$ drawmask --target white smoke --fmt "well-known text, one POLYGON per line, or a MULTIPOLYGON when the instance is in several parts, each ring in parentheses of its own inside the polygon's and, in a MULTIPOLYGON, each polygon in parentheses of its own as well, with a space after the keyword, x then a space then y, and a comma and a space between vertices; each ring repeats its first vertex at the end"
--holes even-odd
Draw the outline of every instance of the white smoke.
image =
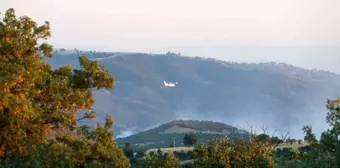
POLYGON ((117 136, 117 138, 123 138, 133 135, 135 132, 135 127, 131 128, 122 130, 121 131, 117 136))

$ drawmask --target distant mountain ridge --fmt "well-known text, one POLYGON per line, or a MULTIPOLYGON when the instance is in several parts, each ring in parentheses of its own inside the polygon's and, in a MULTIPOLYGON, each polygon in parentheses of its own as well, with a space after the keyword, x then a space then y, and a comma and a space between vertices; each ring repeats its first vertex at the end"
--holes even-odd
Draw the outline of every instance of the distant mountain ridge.
POLYGON ((162 54, 89 52, 76 50, 75 51, 58 51, 54 53, 54 58, 47 60, 57 67, 64 64, 69 64, 78 69, 78 56, 85 55, 92 59, 96 59, 112 73, 116 80, 116 85, 111 91, 95 91, 94 95, 96 100, 95 109, 98 113, 96 121, 88 123, 103 122, 106 114, 110 112, 115 119, 116 135, 124 134, 128 135, 177 119, 210 120, 219 121, 233 125, 239 125, 246 122, 252 122, 274 128, 289 130, 297 130, 299 133, 303 124, 319 125, 315 129, 321 128, 326 113, 325 104, 327 98, 333 98, 340 95, 340 76, 326 71, 309 70, 282 63, 268 63, 248 64, 222 61, 210 58, 192 57, 186 57, 173 53, 162 54), (179 83, 174 87, 164 87, 164 81, 179 83))
POLYGON ((170 122, 158 127, 160 129, 164 129, 166 134, 166 131, 170 128, 174 128, 172 127, 176 126, 180 128, 186 128, 190 129, 195 132, 213 132, 226 133, 237 130, 238 129, 234 127, 220 122, 208 121, 189 120, 174 120, 170 122))

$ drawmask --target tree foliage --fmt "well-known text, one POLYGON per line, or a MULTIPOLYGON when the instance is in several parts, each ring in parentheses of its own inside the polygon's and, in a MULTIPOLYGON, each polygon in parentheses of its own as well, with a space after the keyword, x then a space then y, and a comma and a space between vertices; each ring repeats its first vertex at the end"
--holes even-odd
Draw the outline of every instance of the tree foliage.
POLYGON ((165 159, 164 168, 178 168, 180 167, 179 160, 172 152, 168 152, 166 157, 165 159))
POLYGON ((151 155, 147 155, 147 163, 143 166, 150 168, 179 168, 180 166, 179 160, 173 153, 169 151, 169 152, 164 155, 158 155, 160 154, 149 156, 151 155))
MULTIPOLYGON (((318 140, 312 130, 312 126, 304 126, 302 130, 306 134, 305 138, 308 142, 308 146, 302 147, 297 150, 288 148, 284 148, 273 152, 271 148, 283 141, 276 137, 269 137, 268 135, 262 134, 250 137, 249 141, 238 140, 231 143, 225 138, 214 140, 208 144, 202 144, 194 149, 194 153, 195 163, 186 167, 200 167, 204 168, 215 167, 228 167, 232 168, 241 167, 256 167, 299 168, 336 168, 340 167, 340 142, 339 138, 340 132, 340 99, 336 100, 327 100, 327 108, 329 111, 326 118, 326 121, 329 125, 329 129, 325 131, 321 134, 320 140, 318 140), (273 158, 279 158, 279 160, 276 164, 273 158)), ((289 139, 284 142, 293 143, 298 140, 293 139, 289 139)))
POLYGON ((274 167, 275 163, 272 156, 272 146, 268 143, 259 143, 252 139, 246 142, 240 139, 236 141, 231 143, 226 137, 221 139, 212 141, 208 144, 203 144, 196 148, 195 147, 194 154, 195 162, 197 165, 204 166, 220 167, 239 168, 259 168, 274 167))
POLYGON ((310 146, 311 150, 305 153, 304 154, 301 160, 303 166, 312 168, 321 167, 327 168, 340 167, 340 157, 339 153, 340 149, 339 146, 340 142, 339 138, 340 132, 340 99, 335 100, 327 100, 327 106, 328 112, 326 117, 326 121, 329 125, 329 129, 325 131, 321 134, 320 140, 318 141, 312 131, 312 126, 305 126, 303 129, 309 142, 310 142, 310 146))
POLYGON ((28 155, 15 155, 9 160, 2 161, 5 167, 40 167, 44 168, 63 167, 109 167, 126 168, 130 167, 128 159, 124 156, 123 151, 117 148, 117 144, 113 142, 113 131, 108 130, 112 125, 112 119, 108 115, 105 127, 99 124, 92 132, 95 138, 89 139, 85 137, 77 138, 72 134, 58 135, 55 139, 51 140, 47 143, 41 144, 34 148, 27 146, 28 155))
POLYGON ((78 57, 82 69, 74 69, 68 65, 53 69, 51 65, 45 62, 46 57, 52 58, 52 46, 41 41, 47 40, 51 35, 49 22, 39 25, 27 16, 17 18, 14 9, 9 9, 0 21, 0 161, 7 164, 13 159, 19 159, 21 164, 25 164, 30 162, 43 165, 47 167, 70 167, 88 164, 103 165, 113 165, 117 167, 130 167, 122 152, 113 140, 113 131, 108 130, 112 127, 113 122, 112 118, 108 117, 104 126, 99 124, 93 131, 89 131, 86 127, 82 127, 84 137, 77 139, 71 136, 58 137, 54 140, 49 140, 46 136, 56 130, 73 130, 80 119, 94 119, 95 113, 92 109, 94 102, 92 94, 93 88, 102 89, 111 89, 114 85, 114 79, 108 71, 96 61, 91 61, 84 56, 78 57), (78 118, 80 111, 84 111, 83 117, 78 118), (21 159, 31 160, 25 162, 21 159))
POLYGON ((329 129, 328 129, 321 134, 320 140, 318 140, 312 130, 312 126, 304 126, 303 129, 306 135, 305 138, 309 143, 308 150, 305 150, 298 153, 297 157, 292 157, 277 167, 282 168, 294 167, 301 168, 340 168, 340 154, 339 156, 340 149, 339 147, 340 143, 339 139, 340 131, 340 99, 337 100, 327 100, 327 106, 328 112, 326 117, 326 121, 329 125, 329 129))
POLYGON ((125 156, 129 158, 133 158, 134 156, 134 152, 130 143, 126 143, 124 149, 123 149, 125 156))
POLYGON ((196 144, 196 143, 198 140, 197 136, 196 136, 193 134, 185 134, 184 138, 183 139, 183 144, 186 146, 190 146, 196 144))

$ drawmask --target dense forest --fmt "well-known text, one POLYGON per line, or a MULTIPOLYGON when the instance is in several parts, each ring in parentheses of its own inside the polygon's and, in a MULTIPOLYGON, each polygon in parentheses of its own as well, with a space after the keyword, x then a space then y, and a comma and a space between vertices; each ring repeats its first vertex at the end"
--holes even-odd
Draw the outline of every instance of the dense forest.
MULTIPOLYGON (((108 90, 114 87, 117 82, 104 64, 100 64, 98 60, 92 60, 84 56, 77 57, 80 66, 74 67, 67 65, 53 67, 46 59, 53 59, 53 47, 45 42, 51 35, 49 21, 40 26, 29 17, 16 17, 14 9, 9 9, 1 16, 0 25, 0 168, 8 168, 17 167, 24 168, 74 167, 99 168, 113 167, 118 168, 140 167, 155 168, 176 168, 180 167, 211 168, 221 167, 232 168, 270 168, 274 167, 327 168, 333 168, 340 167, 340 100, 328 100, 326 122, 329 126, 318 140, 312 130, 312 126, 304 126, 301 131, 305 133, 305 140, 309 142, 308 149, 291 150, 287 149, 274 151, 274 147, 287 140, 264 134, 257 135, 251 131, 247 140, 241 139, 229 141, 228 137, 222 137, 209 142, 195 145, 193 150, 188 156, 192 161, 184 165, 179 154, 170 152, 164 155, 162 151, 142 157, 135 156, 129 143, 121 150, 114 139, 114 132, 112 128, 115 122, 110 115, 106 116, 104 122, 95 126, 82 125, 80 121, 92 120, 96 117, 96 113, 93 109, 94 102, 93 89, 99 89, 108 90)), ((185 135, 183 139, 186 145, 194 145, 200 137, 192 135, 185 135)), ((225 71, 220 71, 218 75, 222 75, 225 71)), ((194 127, 189 124, 184 127, 194 127)), ((97 98, 95 102, 101 102, 97 98)))

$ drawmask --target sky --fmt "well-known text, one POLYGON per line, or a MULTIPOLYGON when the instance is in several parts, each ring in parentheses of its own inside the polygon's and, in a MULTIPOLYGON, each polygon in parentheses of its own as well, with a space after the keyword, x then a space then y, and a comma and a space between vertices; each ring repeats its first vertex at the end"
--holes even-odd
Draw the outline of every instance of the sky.
POLYGON ((300 66, 306 68, 314 68, 328 70, 338 73, 340 72, 336 62, 340 61, 340 0, 195 0, 86 0, 0 0, 0 9, 2 13, 10 7, 15 9, 18 16, 27 15, 40 23, 51 21, 52 35, 50 41, 56 48, 77 48, 85 50, 93 49, 107 51, 147 52, 160 53, 168 51, 179 52, 183 55, 213 57, 218 59, 247 62, 280 61, 300 66))

